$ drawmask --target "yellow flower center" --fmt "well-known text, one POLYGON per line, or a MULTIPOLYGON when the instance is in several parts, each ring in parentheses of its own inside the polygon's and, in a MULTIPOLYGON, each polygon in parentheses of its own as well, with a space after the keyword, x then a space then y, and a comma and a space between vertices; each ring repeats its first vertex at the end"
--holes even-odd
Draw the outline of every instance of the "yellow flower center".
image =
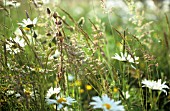
POLYGON ((84 89, 80 89, 79 91, 81 94, 84 93, 84 89))
POLYGON ((118 88, 114 87, 113 91, 116 93, 118 92, 118 88))
POLYGON ((80 80, 76 80, 75 83, 76 86, 81 86, 82 84, 80 80))
POLYGON ((29 31, 30 31, 30 28, 26 27, 25 26, 24 30, 29 31))
POLYGON ((86 85, 86 89, 88 90, 92 90, 92 86, 90 85, 86 85))
POLYGON ((58 103, 67 102, 65 98, 61 98, 57 100, 58 103))
POLYGON ((31 92, 26 90, 25 93, 25 94, 29 96, 31 93, 31 92))
POLYGON ((108 108, 108 111, 111 107, 111 105, 106 103, 102 105, 106 107, 107 110, 108 108))

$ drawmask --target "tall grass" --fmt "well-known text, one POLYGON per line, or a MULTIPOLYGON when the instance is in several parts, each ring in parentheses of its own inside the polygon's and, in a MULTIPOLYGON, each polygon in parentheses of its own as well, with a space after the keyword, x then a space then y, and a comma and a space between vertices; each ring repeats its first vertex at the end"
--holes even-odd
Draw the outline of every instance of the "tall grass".
MULTIPOLYGON (((169 45, 170 27, 169 12, 162 14, 163 11, 159 10, 160 14, 137 7, 135 2, 127 0, 124 2, 129 10, 123 13, 121 9, 108 9, 107 5, 107 1, 103 0, 99 1, 91 1, 87 2, 83 1, 79 2, 73 1, 54 1, 48 4, 36 0, 28 1, 24 0, 20 1, 21 5, 16 8, 16 1, 13 6, 8 6, 6 1, 6 5, 1 4, 0 15, 1 15, 0 30, 0 74, 0 110, 5 111, 38 111, 57 110, 62 105, 61 111, 99 111, 100 109, 95 109, 90 103, 94 100, 92 97, 106 95, 115 101, 120 101, 125 110, 130 111, 166 111, 170 110, 168 106, 170 100, 168 87, 165 92, 158 89, 144 87, 143 80, 152 80, 156 81, 161 78, 162 82, 166 81, 166 85, 169 86, 169 75, 170 71, 169 66, 169 45), (59 92, 47 99, 47 95, 51 87, 54 88, 62 88, 59 92), (72 97, 75 101, 69 104, 65 103, 67 97, 72 97), (147 18, 147 14, 152 14, 156 19, 151 20, 147 18), (48 105, 48 99, 56 99, 55 103, 48 105), (23 19, 32 21, 27 24, 23 23, 23 19), (123 58, 115 56, 121 54, 127 56, 123 58), (37 17, 39 21, 35 22, 37 17), (57 99, 53 97, 57 95, 57 99)), ((109 111, 109 103, 102 105, 109 111)))

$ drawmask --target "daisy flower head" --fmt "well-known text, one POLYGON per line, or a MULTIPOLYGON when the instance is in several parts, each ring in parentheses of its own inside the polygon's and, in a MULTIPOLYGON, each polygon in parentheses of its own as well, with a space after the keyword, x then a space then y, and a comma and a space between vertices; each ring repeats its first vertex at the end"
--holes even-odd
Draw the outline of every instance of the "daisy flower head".
POLYGON ((117 52, 113 58, 112 56, 112 58, 120 61, 134 63, 138 64, 140 63, 135 61, 139 60, 139 57, 134 56, 133 58, 130 54, 124 53, 124 55, 121 51, 120 56, 117 52))
POLYGON ((75 99, 74 99, 70 97, 65 98, 63 97, 56 97, 56 99, 46 99, 47 104, 50 104, 48 105, 53 104, 57 104, 57 110, 63 109, 62 108, 66 105, 70 105, 68 106, 73 105, 71 104, 76 102, 75 99))
POLYGON ((164 92, 164 94, 165 92, 167 96, 167 91, 164 89, 169 89, 169 87, 165 84, 166 82, 161 83, 161 79, 157 80, 159 81, 147 80, 146 79, 142 80, 142 82, 143 86, 141 87, 148 87, 150 89, 155 90, 159 90, 164 92))
POLYGON ((23 18, 22 23, 18 23, 18 25, 22 25, 21 26, 26 28, 30 28, 34 27, 37 23, 38 20, 37 17, 33 19, 33 22, 30 18, 24 19, 23 18))
POLYGON ((130 96, 129 91, 125 91, 127 92, 123 92, 123 94, 127 100, 130 96))
POLYGON ((52 88, 52 87, 47 91, 46 98, 47 99, 55 98, 59 92, 60 92, 61 88, 52 88))
POLYGON ((22 4, 14 0, 13 1, 3 0, 3 6, 5 6, 17 8, 22 4))
POLYGON ((118 105, 122 102, 120 101, 114 101, 114 100, 109 98, 107 95, 103 95, 101 98, 98 96, 92 97, 92 100, 94 100, 94 102, 90 102, 90 105, 92 105, 94 109, 103 109, 103 111, 125 111, 124 106, 120 105, 118 105))
POLYGON ((22 48, 26 45, 24 39, 21 38, 17 36, 18 37, 13 38, 11 37, 7 40, 6 41, 7 45, 6 43, 6 49, 10 52, 8 53, 13 54, 16 53, 14 54, 21 52, 22 48))
POLYGON ((64 105, 71 105, 71 104, 76 102, 75 99, 74 99, 70 97, 65 98, 59 97, 56 98, 57 103, 57 107, 59 110, 64 107, 62 106, 64 105))
POLYGON ((16 91, 10 90, 9 89, 6 93, 8 96, 15 95, 16 98, 18 98, 22 96, 20 94, 15 92, 16 91))
POLYGON ((8 95, 13 95, 15 92, 13 90, 9 90, 5 93, 8 95))

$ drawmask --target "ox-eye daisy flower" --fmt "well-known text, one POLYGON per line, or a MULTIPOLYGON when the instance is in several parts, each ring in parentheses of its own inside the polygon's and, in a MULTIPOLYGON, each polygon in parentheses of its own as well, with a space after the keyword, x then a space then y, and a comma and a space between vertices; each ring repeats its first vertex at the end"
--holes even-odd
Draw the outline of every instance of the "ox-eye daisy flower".
POLYGON ((3 0, 3 6, 7 6, 17 8, 22 4, 18 2, 14 0, 14 1, 3 0))
POLYGON ((133 57, 129 54, 125 53, 124 55, 121 51, 120 55, 116 53, 114 57, 111 57, 114 59, 125 62, 135 63, 138 64, 140 62, 135 62, 140 58, 135 56, 133 57))
POLYGON ((37 22, 38 18, 37 20, 37 17, 33 19, 33 22, 30 18, 24 19, 21 21, 24 23, 18 23, 18 25, 22 25, 20 26, 27 28, 31 28, 35 26, 37 22))
POLYGON ((70 97, 61 97, 57 95, 60 91, 62 89, 60 88, 54 88, 53 90, 52 86, 47 92, 46 99, 47 104, 50 104, 48 105, 52 104, 56 104, 57 106, 57 110, 59 110, 63 108, 64 106, 68 106, 69 104, 69 107, 72 103, 76 102, 75 99, 74 99, 70 97))
POLYGON ((14 38, 11 37, 7 40, 6 41, 7 45, 6 43, 6 48, 9 52, 11 54, 15 53, 19 53, 24 46, 26 45, 24 39, 21 38, 17 36, 14 38))
POLYGON ((161 79, 157 80, 159 81, 147 80, 146 79, 142 80, 142 82, 143 86, 141 87, 147 87, 154 90, 159 90, 164 92, 164 94, 165 92, 167 96, 167 91, 164 89, 168 89, 170 88, 166 85, 165 84, 166 82, 161 83, 161 79))
POLYGON ((46 98, 47 99, 53 98, 54 95, 54 99, 56 97, 59 92, 60 92, 61 88, 52 88, 52 87, 47 91, 46 98))
POLYGON ((74 99, 70 97, 65 98, 61 97, 56 97, 56 99, 46 99, 47 104, 57 104, 57 110, 59 110, 63 108, 65 104, 66 105, 70 105, 69 106, 73 103, 76 102, 75 99, 74 99))
POLYGON ((125 106, 119 105, 121 102, 122 101, 114 101, 114 100, 109 98, 107 95, 103 95, 101 98, 98 96, 92 97, 92 100, 94 100, 94 102, 90 102, 90 105, 93 105, 93 108, 96 109, 102 109, 104 111, 124 111, 125 110, 124 107, 125 106))

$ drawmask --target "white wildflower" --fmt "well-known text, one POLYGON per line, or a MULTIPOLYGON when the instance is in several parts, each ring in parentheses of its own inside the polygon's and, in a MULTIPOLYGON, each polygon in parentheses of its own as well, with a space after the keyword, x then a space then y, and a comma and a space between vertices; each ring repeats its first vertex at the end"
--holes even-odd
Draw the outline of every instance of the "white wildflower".
POLYGON ((161 79, 157 80, 159 81, 147 80, 146 79, 142 80, 142 82, 143 86, 141 87, 147 87, 153 90, 159 90, 164 92, 164 94, 165 92, 167 96, 167 91, 164 89, 168 89, 170 88, 166 85, 165 84, 166 82, 161 83, 161 79))
POLYGON ((127 100, 130 96, 130 95, 128 91, 124 92, 123 93, 123 94, 127 100))
POLYGON ((35 26, 38 20, 37 17, 33 19, 33 22, 30 18, 24 19, 23 18, 22 23, 18 23, 18 25, 21 25, 23 27, 31 28, 35 26))
POLYGON ((14 1, 3 0, 3 6, 13 7, 16 8, 20 6, 22 4, 18 3, 20 2, 14 1))
POLYGON ((76 102, 75 99, 74 99, 70 97, 65 98, 61 97, 56 97, 56 99, 46 99, 47 104, 57 104, 57 110, 59 110, 63 108, 65 104, 66 105, 70 105, 75 102, 76 102))
POLYGON ((94 102, 90 102, 90 105, 93 105, 93 108, 96 109, 103 109, 103 111, 125 111, 124 106, 120 105, 118 105, 122 102, 120 101, 114 101, 114 100, 109 98, 107 95, 103 95, 101 98, 98 96, 92 97, 92 100, 94 100, 94 102))
POLYGON ((121 51, 120 55, 116 53, 114 57, 112 57, 112 58, 117 60, 126 62, 127 60, 127 62, 134 63, 138 64, 139 62, 136 61, 139 60, 139 57, 134 56, 134 58, 129 54, 125 53, 124 55, 121 51))

